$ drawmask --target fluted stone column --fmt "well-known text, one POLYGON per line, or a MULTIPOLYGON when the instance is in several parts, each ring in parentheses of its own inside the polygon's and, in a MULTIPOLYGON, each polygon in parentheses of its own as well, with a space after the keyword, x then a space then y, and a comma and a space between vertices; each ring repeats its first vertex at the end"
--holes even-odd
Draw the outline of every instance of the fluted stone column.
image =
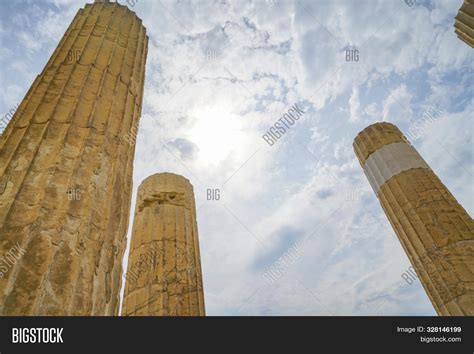
POLYGON ((459 39, 460 39, 470 46, 474 48, 474 0, 464 0, 464 2, 455 18, 454 28, 457 35, 459 39))
POLYGON ((474 315, 474 223, 472 219, 394 124, 386 123, 377 123, 368 127, 358 134, 354 142, 354 149, 367 177, 414 268, 432 303, 439 315, 474 315))
POLYGON ((122 307, 122 316, 204 316, 205 312, 198 235, 193 187, 187 179, 181 176, 170 173, 159 173, 146 178, 139 187, 138 191, 126 278, 125 292, 122 307))
POLYGON ((123 138, 138 122, 141 111, 148 38, 141 20, 129 9, 116 3, 100 2, 87 5, 78 12, 41 74, 36 79, 0 139, 0 256, 18 242, 25 253, 0 280, 0 315, 118 315, 119 294, 121 286, 122 260, 125 247, 131 195, 134 143, 128 143, 123 138))

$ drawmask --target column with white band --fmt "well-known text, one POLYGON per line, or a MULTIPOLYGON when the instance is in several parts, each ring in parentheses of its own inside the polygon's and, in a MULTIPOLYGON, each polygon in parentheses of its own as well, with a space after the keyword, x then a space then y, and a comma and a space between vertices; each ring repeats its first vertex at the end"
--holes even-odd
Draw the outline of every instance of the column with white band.
POLYGON ((358 134, 354 142, 354 150, 366 175, 401 243, 416 271, 434 307, 439 315, 474 315, 474 221, 434 173, 426 162, 395 125, 388 123, 377 123, 368 127, 358 134))

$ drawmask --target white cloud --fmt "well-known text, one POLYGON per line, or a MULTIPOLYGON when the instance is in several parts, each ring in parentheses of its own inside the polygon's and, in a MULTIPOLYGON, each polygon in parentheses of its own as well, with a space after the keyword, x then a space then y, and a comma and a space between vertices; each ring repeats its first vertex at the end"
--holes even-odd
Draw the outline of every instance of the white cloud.
POLYGON ((402 84, 393 90, 385 101, 383 107, 383 120, 391 122, 396 124, 409 121, 411 117, 412 112, 410 108, 411 104, 412 96, 407 88, 406 84, 402 84))
POLYGON ((353 121, 357 121, 361 119, 361 113, 359 97, 359 90, 357 87, 353 87, 351 96, 349 100, 350 114, 349 120, 353 122, 353 121))

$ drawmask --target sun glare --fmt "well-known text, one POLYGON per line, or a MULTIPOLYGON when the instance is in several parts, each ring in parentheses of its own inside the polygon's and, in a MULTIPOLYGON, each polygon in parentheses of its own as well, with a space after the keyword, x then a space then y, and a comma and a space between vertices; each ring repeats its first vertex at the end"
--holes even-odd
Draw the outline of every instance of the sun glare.
POLYGON ((235 114, 229 113, 223 107, 211 107, 211 108, 195 111, 193 115, 195 120, 194 126, 190 129, 188 138, 196 144, 199 148, 198 159, 207 163, 217 164, 228 156, 232 152, 239 151, 242 145, 243 137, 241 118, 235 114))

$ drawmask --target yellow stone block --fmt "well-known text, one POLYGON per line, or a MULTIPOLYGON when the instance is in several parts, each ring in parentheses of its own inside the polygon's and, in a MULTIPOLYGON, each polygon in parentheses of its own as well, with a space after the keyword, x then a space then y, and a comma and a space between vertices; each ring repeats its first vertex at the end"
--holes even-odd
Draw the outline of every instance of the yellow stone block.
POLYGON ((377 123, 368 127, 358 134, 354 142, 354 150, 378 197, 382 206, 400 241, 415 269, 434 307, 439 315, 474 315, 474 223, 472 219, 426 163, 409 159, 398 152, 406 150, 399 144, 409 144, 398 128, 391 123, 377 123), (385 151, 375 163, 371 157, 376 151, 385 151), (373 175, 384 178, 382 185, 373 181, 373 175))
POLYGON ((205 314, 199 243, 193 187, 187 179, 181 176, 170 173, 159 173, 146 178, 139 187, 136 205, 126 280, 125 293, 122 306, 122 315, 127 316, 204 316, 205 314))
POLYGON ((0 278, 0 315, 118 315, 123 255, 125 247, 131 196, 134 146, 123 139, 140 120, 148 39, 142 21, 125 6, 115 3, 102 2, 87 5, 78 12, 41 74, 36 79, 0 138, 0 256, 5 254, 17 241, 26 252, 0 278))

